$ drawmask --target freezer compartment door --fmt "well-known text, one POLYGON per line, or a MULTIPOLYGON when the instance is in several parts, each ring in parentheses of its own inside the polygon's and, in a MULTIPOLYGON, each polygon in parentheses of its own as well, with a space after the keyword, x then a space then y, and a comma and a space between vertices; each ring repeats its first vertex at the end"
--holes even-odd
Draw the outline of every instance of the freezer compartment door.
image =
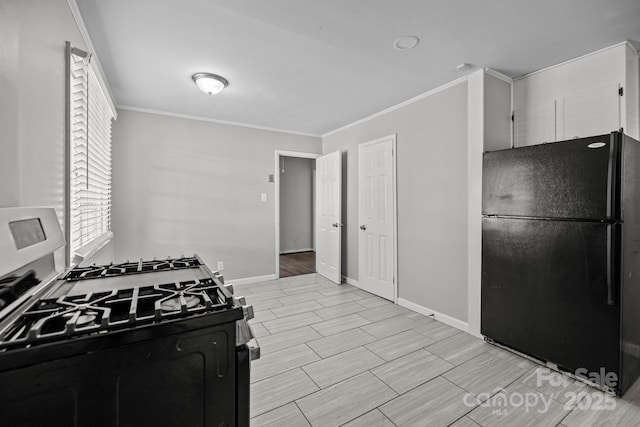
POLYGON ((584 367, 589 372, 614 372, 619 378, 620 336, 620 323, 615 251, 617 226, 601 223, 498 218, 483 218, 481 316, 481 331, 483 335, 514 349, 542 360, 554 363, 572 372, 584 367))
POLYGON ((485 153, 483 157, 483 215, 527 217, 614 220, 619 219, 618 174, 618 134, 614 134, 485 153))

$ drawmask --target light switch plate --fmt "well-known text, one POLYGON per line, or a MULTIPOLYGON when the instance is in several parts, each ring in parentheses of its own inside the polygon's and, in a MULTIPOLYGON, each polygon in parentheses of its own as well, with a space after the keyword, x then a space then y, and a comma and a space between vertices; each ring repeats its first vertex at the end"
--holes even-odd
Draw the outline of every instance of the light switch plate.
POLYGON ((261 200, 262 202, 266 202, 267 200, 267 193, 261 193, 261 200))
POLYGON ((224 270, 224 266, 223 261, 218 261, 217 266, 217 270, 220 271, 224 270))

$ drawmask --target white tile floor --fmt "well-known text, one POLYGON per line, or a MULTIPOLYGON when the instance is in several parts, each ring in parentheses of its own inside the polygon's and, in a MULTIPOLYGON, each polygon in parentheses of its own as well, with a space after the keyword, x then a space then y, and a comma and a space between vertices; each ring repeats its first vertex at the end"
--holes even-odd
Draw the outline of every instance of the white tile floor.
POLYGON ((250 323, 261 344, 262 358, 251 365, 251 426, 452 426, 456 427, 501 426, 549 426, 572 427, 595 426, 640 426, 640 381, 621 400, 546 370, 534 363, 453 328, 369 294, 349 285, 335 285, 315 273, 267 282, 236 286, 236 295, 244 295, 256 310, 256 318, 250 323))

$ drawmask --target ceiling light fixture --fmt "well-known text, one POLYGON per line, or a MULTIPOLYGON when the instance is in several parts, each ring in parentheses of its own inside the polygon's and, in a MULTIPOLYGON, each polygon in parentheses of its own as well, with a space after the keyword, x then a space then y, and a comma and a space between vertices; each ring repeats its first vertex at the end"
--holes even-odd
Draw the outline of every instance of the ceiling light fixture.
POLYGON ((418 37, 411 35, 409 36, 403 36, 398 38, 394 41, 393 46, 396 50, 408 50, 414 48, 418 45, 420 41, 418 37))
POLYGON ((210 73, 197 73, 192 76, 192 78, 195 84, 204 92, 210 95, 216 94, 223 90, 229 84, 226 79, 218 75, 210 73))

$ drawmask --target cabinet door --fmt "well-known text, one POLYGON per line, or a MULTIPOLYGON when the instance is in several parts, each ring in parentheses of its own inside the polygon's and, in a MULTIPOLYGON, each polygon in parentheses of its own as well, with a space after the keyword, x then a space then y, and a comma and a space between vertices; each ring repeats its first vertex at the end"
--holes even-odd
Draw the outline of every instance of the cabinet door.
POLYGON ((549 100, 544 102, 524 106, 514 110, 514 146, 519 147, 557 141, 555 127, 555 111, 556 109, 555 100, 549 100))
POLYGON ((608 133, 618 130, 621 126, 619 85, 611 83, 597 87, 591 87, 583 91, 569 94, 559 100, 556 119, 557 123, 557 140, 579 138, 608 133))
POLYGON ((576 91, 560 96, 556 99, 550 99, 533 104, 528 104, 514 110, 514 146, 519 147, 592 136, 609 133, 617 130, 622 126, 621 115, 621 98, 618 94, 620 83, 609 83, 595 87, 590 87, 581 91, 576 91))

